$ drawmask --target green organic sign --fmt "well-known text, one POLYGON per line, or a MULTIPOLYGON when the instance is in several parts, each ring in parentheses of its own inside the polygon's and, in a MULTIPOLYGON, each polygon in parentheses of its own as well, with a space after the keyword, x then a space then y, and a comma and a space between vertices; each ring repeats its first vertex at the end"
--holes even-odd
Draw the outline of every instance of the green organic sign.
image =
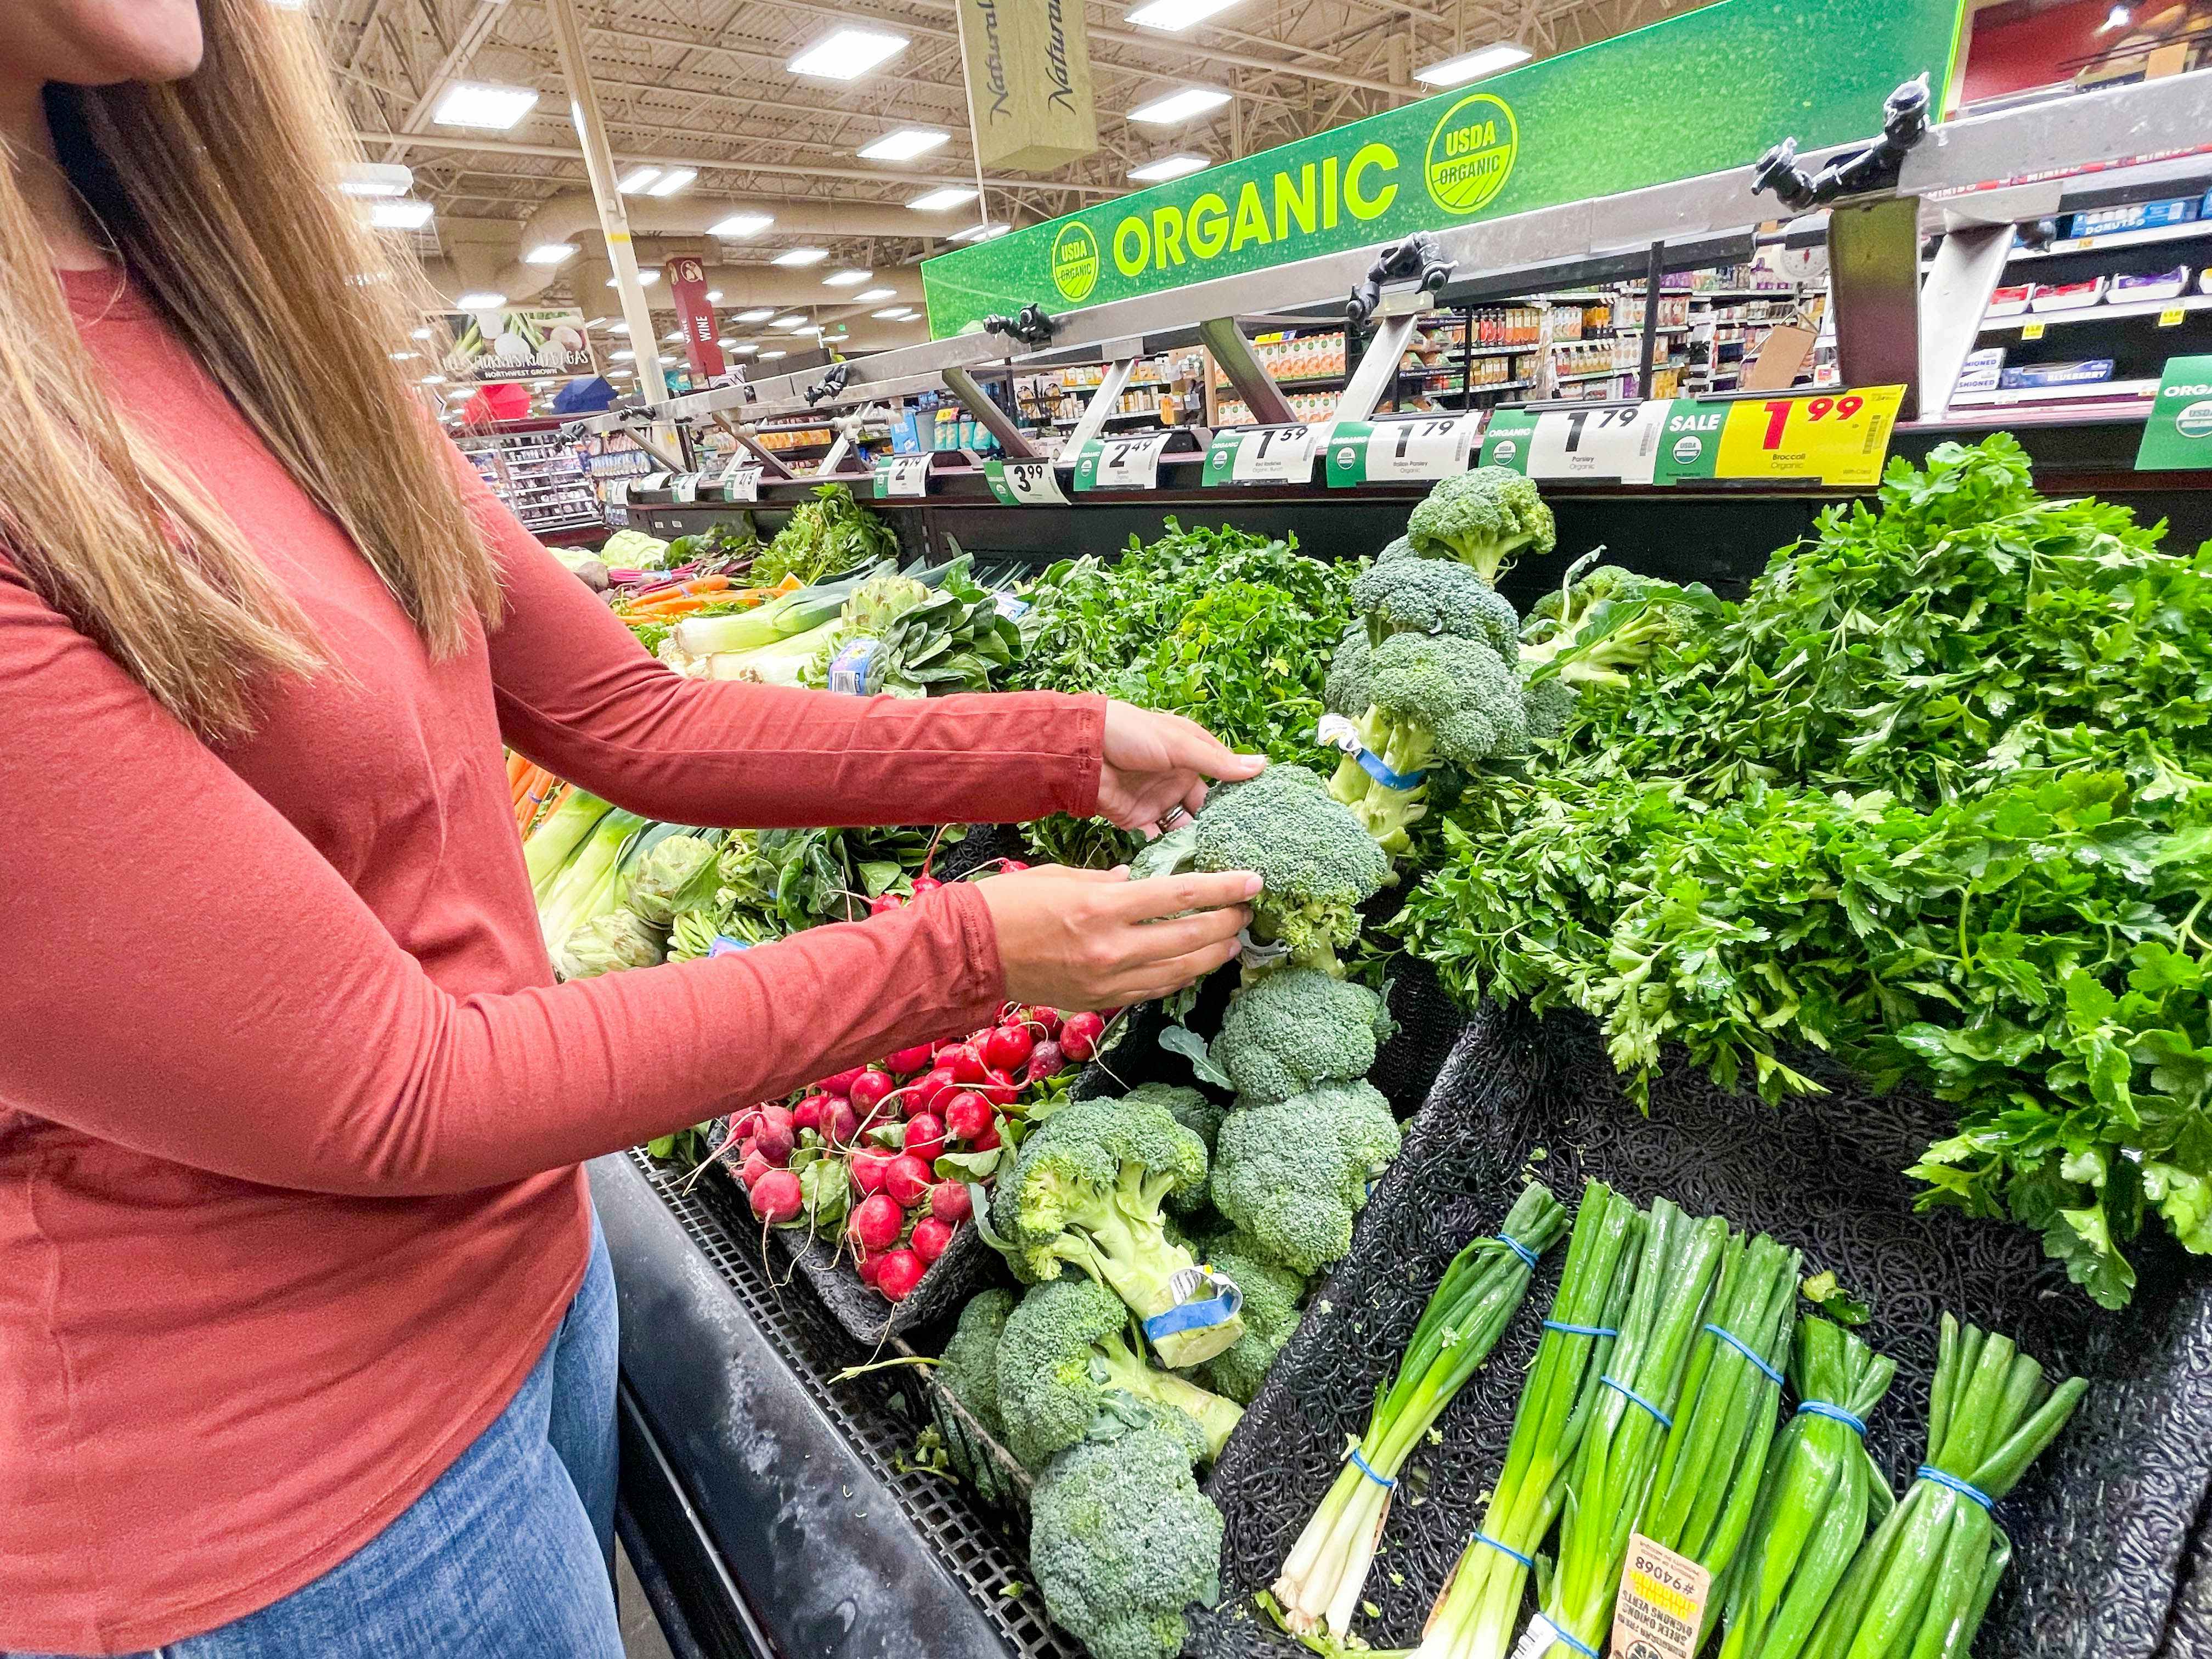
POLYGON ((2138 471, 2212 470, 2212 355, 2170 357, 2161 373, 2160 390, 2141 440, 2136 466, 2138 471))
POLYGON ((970 331, 985 317, 1039 301, 1049 312, 1115 301, 1340 251, 1387 243, 1411 233, 1632 190, 1747 164, 1785 134, 1809 148, 1872 137, 1886 96, 1901 82, 1925 70, 1937 88, 1948 84, 1962 0, 1721 0, 1653 26, 1329 131, 927 261, 922 269, 932 330, 939 337, 970 331))
POLYGON ((1678 398, 1674 401, 1662 428, 1659 446, 1654 462, 1654 484, 1663 485, 1715 478, 1720 450, 1720 439, 1731 407, 1726 403, 1678 398))

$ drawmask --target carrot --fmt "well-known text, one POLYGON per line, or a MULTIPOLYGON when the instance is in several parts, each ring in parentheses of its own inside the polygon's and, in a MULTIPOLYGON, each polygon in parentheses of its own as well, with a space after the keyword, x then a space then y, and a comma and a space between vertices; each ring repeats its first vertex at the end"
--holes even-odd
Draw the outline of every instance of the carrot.
POLYGON ((542 768, 532 768, 532 775, 526 791, 516 804, 518 827, 526 831, 550 793, 560 781, 542 768))
POLYGON ((514 787, 523 774, 531 764, 526 757, 516 752, 509 751, 507 757, 507 775, 512 797, 514 787))
POLYGON ((568 792, 572 786, 547 774, 548 787, 542 799, 531 805, 526 814, 519 814, 518 824, 526 841, 568 792))

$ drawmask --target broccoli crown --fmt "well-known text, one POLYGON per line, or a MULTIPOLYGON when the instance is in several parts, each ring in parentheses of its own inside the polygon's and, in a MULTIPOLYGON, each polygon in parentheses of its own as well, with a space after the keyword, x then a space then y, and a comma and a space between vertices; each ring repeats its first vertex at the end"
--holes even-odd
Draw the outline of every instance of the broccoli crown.
POLYGON ((1211 1192, 1216 1208, 1246 1234, 1252 1251, 1266 1261, 1305 1273, 1316 1272, 1350 1250, 1353 1216, 1365 1200, 1367 1186, 1398 1152, 1401 1135, 1386 1100, 1365 1081, 1325 1085, 1282 1101, 1233 1111, 1222 1128, 1211 1192))
POLYGON ((1012 1311, 999 1346, 997 1389, 1007 1447, 1026 1468, 1038 1469, 1054 1453, 1091 1434, 1103 1415, 1127 1418, 1134 1408, 1152 1414, 1192 1443, 1191 1461, 1216 1457, 1242 1414, 1238 1406, 1186 1380, 1152 1368, 1131 1341, 1128 1311, 1115 1293, 1085 1277, 1060 1279, 1032 1288, 1012 1311))
POLYGON ((1389 872, 1389 860, 1348 807, 1331 796, 1323 780, 1303 765, 1271 765, 1255 778, 1214 790, 1199 817, 1194 863, 1204 871, 1249 870, 1261 875, 1264 889, 1255 902, 1254 936, 1288 945, 1294 961, 1334 963, 1335 949, 1349 942, 1358 929, 1356 907, 1378 890, 1389 872))
POLYGON ((1495 755, 1509 755, 1526 747, 1529 727, 1518 667, 1484 642, 1447 635, 1400 634, 1387 639, 1374 653, 1369 683, 1375 715, 1388 728, 1380 744, 1369 738, 1369 747, 1381 751, 1395 771, 1423 770, 1434 757, 1472 766, 1495 755))
POLYGON ((1539 642, 1561 632, 1571 632, 1594 603, 1642 580, 1624 568, 1601 564, 1569 583, 1547 592, 1532 606, 1521 637, 1526 642, 1539 642))
POLYGON ((1523 696, 1530 738, 1540 740, 1558 737, 1563 730, 1577 696, 1572 684, 1556 676, 1549 676, 1525 684, 1523 696))
POLYGON ((1457 559, 1492 585, 1514 555, 1527 550, 1539 555, 1549 553, 1557 543, 1553 517, 1534 483, 1524 476, 1500 467, 1484 466, 1441 480, 1409 516, 1407 532, 1414 551, 1425 557, 1457 559))
POLYGON ((1086 1440, 1058 1455, 1034 1489, 1030 1547, 1031 1569, 1053 1620, 1084 1643, 1096 1659, 1175 1659, 1188 1635, 1183 1610, 1193 1601, 1211 1602, 1217 1599, 1223 1517, 1198 1489, 1179 1438, 1156 1427, 1135 1427, 1111 1440, 1086 1440))
POLYGON ((1212 1103, 1196 1088, 1152 1081, 1131 1088, 1123 1097, 1125 1102, 1148 1103, 1162 1106, 1176 1122, 1198 1135, 1210 1154, 1225 1109, 1212 1103))
POLYGON ((1376 556, 1374 565, 1378 566, 1405 561, 1416 560, 1421 556, 1414 549, 1409 537, 1401 535, 1384 546, 1376 556))
POLYGON ((1000 1340, 1016 1302, 1012 1291, 994 1287, 979 1293, 966 1304, 942 1353, 936 1377, 994 1437, 1003 1437, 1004 1426, 999 1404, 998 1358, 1000 1340))
POLYGON ((1374 1063, 1378 1045, 1394 1028, 1381 998, 1364 986, 1316 970, 1291 967, 1267 975, 1240 992, 1231 1002, 1209 1055, 1231 1079, 1243 1104, 1267 1103, 1301 1093, 1320 1083, 1363 1078, 1374 1063))
POLYGON ((1276 1357, 1297 1326, 1306 1280, 1301 1274, 1251 1255, 1238 1235, 1230 1234, 1228 1241, 1208 1255, 1209 1265, 1234 1280, 1242 1291, 1245 1334, 1236 1344, 1206 1364, 1204 1379, 1215 1391, 1245 1406, 1251 1404, 1276 1357))
POLYGON ((1521 623, 1511 605, 1467 566, 1452 561, 1401 559, 1372 566, 1353 583, 1352 603, 1366 617, 1370 639, 1378 641, 1401 631, 1450 635, 1487 641, 1502 657, 1510 657, 1518 648, 1521 623))
POLYGON ((1324 706, 1328 711, 1356 721, 1365 711, 1370 701, 1369 687, 1372 648, 1365 623, 1355 623, 1340 641, 1331 661, 1324 683, 1324 706))

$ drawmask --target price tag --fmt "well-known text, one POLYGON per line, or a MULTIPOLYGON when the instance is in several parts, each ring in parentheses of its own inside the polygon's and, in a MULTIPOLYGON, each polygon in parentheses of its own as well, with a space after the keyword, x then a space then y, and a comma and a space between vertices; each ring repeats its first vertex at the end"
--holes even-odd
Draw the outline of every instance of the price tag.
POLYGON ((1206 485, 1257 483, 1303 483, 1310 479, 1314 451, 1328 429, 1327 425, 1293 424, 1217 434, 1209 449, 1203 473, 1206 485))
POLYGON ((759 501, 759 488, 763 471, 763 465, 732 460, 724 473, 721 483, 725 501, 751 503, 759 501))
POLYGON ((672 504, 691 504, 696 501, 700 478, 696 473, 687 473, 677 476, 672 482, 672 504))
POLYGON ((2212 354, 2170 357, 2161 373, 2159 391, 2145 426, 2135 465, 2141 471, 2193 470, 2212 468, 2212 354))
POLYGON ((1610 1642, 1611 1659, 1694 1659, 1712 1584, 1707 1568, 1632 1532, 1623 1570, 1610 1642))
POLYGON ((1327 443, 1328 482, 1332 487, 1348 487, 1368 482, 1427 481, 1468 471, 1482 422, 1479 413, 1462 416, 1340 424, 1327 443))
POLYGON ((1493 412, 1483 434, 1480 465, 1495 465, 1525 473, 1528 470, 1530 443, 1538 423, 1537 416, 1521 410, 1500 410, 1493 412))
POLYGON ((1004 505, 1029 504, 1066 504, 1066 497, 1058 483, 1052 461, 1044 459, 993 460, 985 462, 986 478, 994 496, 1004 505))
POLYGON ((1879 482, 1891 431, 1903 394, 1902 386, 1887 386, 1833 393, 1743 401, 1731 405, 1719 442, 1716 477, 1723 478, 1814 479, 1833 486, 1870 486, 1879 482))
POLYGON ((927 493, 927 480, 930 458, 928 454, 897 455, 878 464, 874 471, 874 495, 877 499, 924 497, 927 493))
POLYGON ((2021 337, 2023 342, 2031 342, 2043 338, 2045 332, 2045 325, 2040 321, 2031 321, 2022 326, 2021 337))
POLYGON ((1150 489, 1156 487, 1158 461, 1171 434, 1158 433, 1092 440, 1079 459, 1074 482, 1078 489, 1150 489))
POLYGON ((1547 411, 1540 415, 1530 440, 1527 471, 1531 478, 1604 479, 1634 484, 1652 483, 1660 441, 1672 400, 1656 400, 1629 407, 1547 411))
POLYGON ((629 502, 630 488, 634 479, 626 477, 614 479, 609 482, 605 500, 610 507, 623 506, 629 502))
POLYGON ((2185 307, 2172 306, 2163 310, 2158 314, 2156 325, 2161 328, 2179 326, 2185 322, 2186 314, 2185 307))

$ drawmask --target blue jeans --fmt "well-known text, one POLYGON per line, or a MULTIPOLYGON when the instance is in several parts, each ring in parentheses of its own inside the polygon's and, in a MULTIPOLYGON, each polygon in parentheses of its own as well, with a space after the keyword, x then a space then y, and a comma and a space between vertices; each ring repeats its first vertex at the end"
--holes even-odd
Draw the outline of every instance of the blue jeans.
POLYGON ((317 1579, 258 1612, 140 1659, 623 1659, 611 1578, 617 1456, 614 1412, 617 1356, 617 1306, 612 1273, 595 1218, 588 1273, 552 1340, 507 1409, 420 1498, 356 1554, 317 1579))

